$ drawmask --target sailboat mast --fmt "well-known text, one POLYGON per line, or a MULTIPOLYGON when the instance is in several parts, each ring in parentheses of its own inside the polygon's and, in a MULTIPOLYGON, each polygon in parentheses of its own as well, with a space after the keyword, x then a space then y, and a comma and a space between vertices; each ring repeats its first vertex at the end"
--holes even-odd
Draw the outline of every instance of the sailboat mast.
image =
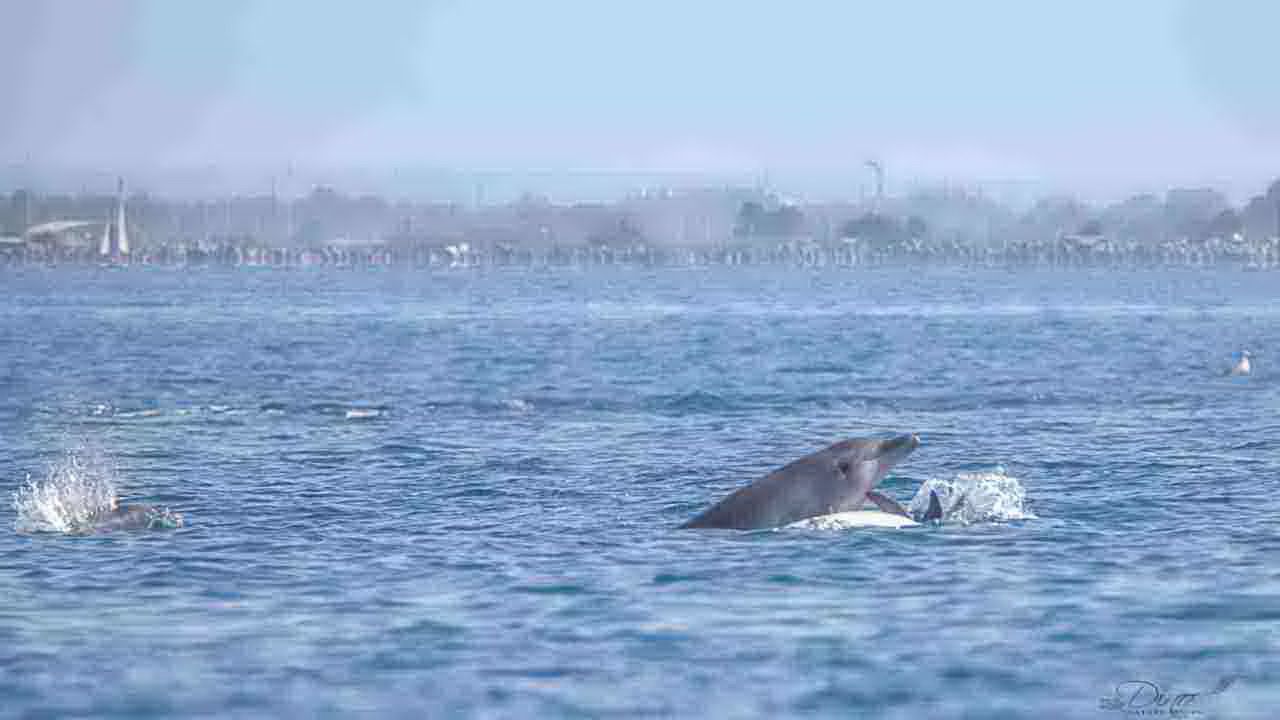
POLYGON ((118 178, 117 190, 118 190, 116 221, 117 249, 121 255, 128 255, 130 251, 126 230, 125 207, 125 187, 123 178, 118 178))
POLYGON ((100 238, 99 247, 99 254, 103 256, 109 255, 111 251, 111 232, 112 222, 109 218, 103 225, 100 238))

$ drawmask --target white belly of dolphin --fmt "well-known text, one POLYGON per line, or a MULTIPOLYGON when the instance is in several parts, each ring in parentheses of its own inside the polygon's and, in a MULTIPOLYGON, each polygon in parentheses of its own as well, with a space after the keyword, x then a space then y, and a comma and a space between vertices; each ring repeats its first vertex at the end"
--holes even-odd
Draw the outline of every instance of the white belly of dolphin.
POLYGON ((856 510, 813 517, 798 521, 787 526, 794 528, 824 530, 839 530, 866 527, 889 528, 900 528, 920 525, 910 518, 877 510, 856 510))

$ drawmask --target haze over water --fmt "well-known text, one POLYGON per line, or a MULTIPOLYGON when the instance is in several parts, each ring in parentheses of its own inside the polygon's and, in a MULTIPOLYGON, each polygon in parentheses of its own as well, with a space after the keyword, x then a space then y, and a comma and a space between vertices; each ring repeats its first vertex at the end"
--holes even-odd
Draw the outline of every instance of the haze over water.
POLYGON ((1274 697, 1280 576, 1275 571, 1280 383, 1264 349, 1280 345, 1280 309, 1270 273, 1156 271, 1087 273, 755 269, 370 272, 168 272, 21 268, 6 272, 0 318, 0 486, 9 493, 87 448, 105 458, 121 498, 171 506, 187 518, 181 529, 100 536, 0 533, 0 691, 6 716, 142 715, 779 716, 1120 716, 1099 706, 1124 681, 1149 681, 1178 694, 1226 690, 1196 700, 1210 717, 1268 717, 1274 697), (1021 483, 1032 519, 900 530, 798 529, 741 533, 673 529, 729 490, 842 437, 880 431, 918 431, 924 443, 884 485, 904 503, 924 481, 997 470, 1021 483), (1253 376, 1224 377, 1233 349, 1257 352, 1253 376))
POLYGON ((151 193, 265 193, 275 177, 283 193, 303 193, 319 182, 358 193, 433 194, 471 202, 473 173, 489 181, 493 200, 531 191, 566 200, 609 200, 640 186, 756 182, 766 175, 784 191, 819 199, 846 198, 874 187, 861 162, 874 156, 886 164, 890 192, 949 181, 1017 195, 1069 192, 1098 202, 1180 186, 1213 186, 1240 202, 1275 177, 1280 160, 1280 108, 1269 53, 1280 8, 1267 0, 1025 3, 983 0, 953 6, 932 2, 679 3, 509 2, 428 2, 316 3, 293 0, 214 2, 11 0, 0 6, 0 60, 7 69, 6 112, 0 114, 0 185, 109 192, 120 173, 151 193))

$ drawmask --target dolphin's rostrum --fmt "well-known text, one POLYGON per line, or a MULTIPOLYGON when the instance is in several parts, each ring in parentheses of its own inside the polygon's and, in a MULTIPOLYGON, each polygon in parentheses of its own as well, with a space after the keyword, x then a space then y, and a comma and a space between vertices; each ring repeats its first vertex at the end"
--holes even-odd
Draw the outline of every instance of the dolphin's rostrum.
POLYGON ((921 443, 915 434, 903 434, 888 438, 865 438, 844 440, 816 453, 801 458, 734 492, 682 526, 686 528, 716 528, 749 529, 778 527, 808 518, 859 509, 866 500, 871 500, 883 511, 910 517, 909 513, 896 501, 876 491, 875 487, 887 474, 890 468, 910 454, 921 443))

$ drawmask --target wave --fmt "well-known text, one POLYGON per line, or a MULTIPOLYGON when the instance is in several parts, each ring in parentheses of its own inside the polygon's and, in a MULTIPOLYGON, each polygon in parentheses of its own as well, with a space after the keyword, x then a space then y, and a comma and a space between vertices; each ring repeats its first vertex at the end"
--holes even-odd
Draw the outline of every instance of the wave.
POLYGON ((147 418, 152 418, 161 416, 164 412, 158 408, 144 408, 133 410, 118 410, 111 414, 116 418, 124 419, 147 418))
POLYGON ((733 409, 733 403, 716 393, 701 391, 694 391, 687 393, 663 395, 652 398, 647 403, 650 409, 667 412, 686 413, 725 412, 733 409))
POLYGON ((808 364, 780 366, 776 372, 782 374, 815 375, 830 374, 844 376, 850 375, 856 372, 856 368, 850 365, 826 362, 817 362, 808 364))
POLYGON ((502 402, 505 408, 514 412, 523 413, 533 412, 534 408, 533 404, 526 400, 518 398, 513 398, 502 402))
POLYGON ((341 417, 346 420, 370 420, 385 416, 390 408, 383 406, 349 404, 329 402, 312 403, 308 409, 314 413, 320 415, 341 417))
POLYGON ((943 522, 965 524, 986 523, 1037 518, 1028 508, 1025 489, 1017 478, 1007 475, 1004 468, 998 467, 992 471, 960 473, 951 479, 930 479, 923 483, 907 507, 913 515, 920 516, 928 509, 930 493, 936 493, 943 510, 943 522))

